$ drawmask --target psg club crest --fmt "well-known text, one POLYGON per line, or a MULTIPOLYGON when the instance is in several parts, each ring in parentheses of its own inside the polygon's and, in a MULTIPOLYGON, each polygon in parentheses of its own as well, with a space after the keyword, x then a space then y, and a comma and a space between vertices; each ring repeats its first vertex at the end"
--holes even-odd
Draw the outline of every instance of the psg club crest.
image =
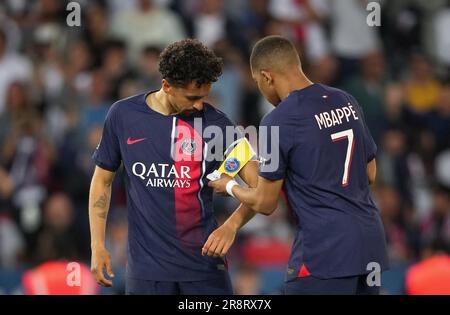
POLYGON ((235 158, 230 158, 232 159, 228 159, 225 163, 225 165, 224 167, 226 171, 232 173, 236 171, 240 168, 240 161, 235 158))
POLYGON ((195 153, 197 149, 197 144, 194 139, 184 139, 181 145, 182 150, 184 154, 189 155, 191 155, 195 153))

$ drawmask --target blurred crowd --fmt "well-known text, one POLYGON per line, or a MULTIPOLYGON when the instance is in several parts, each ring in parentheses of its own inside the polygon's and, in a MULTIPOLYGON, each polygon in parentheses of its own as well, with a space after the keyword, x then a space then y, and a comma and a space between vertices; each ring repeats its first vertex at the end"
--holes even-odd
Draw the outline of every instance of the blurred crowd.
MULTIPOLYGON (((386 293, 403 293, 401 283, 408 266, 440 251, 449 253, 450 241, 450 36, 450 1, 389 0, 381 2, 381 27, 368 27, 366 0, 77 0, 81 7, 81 26, 68 27, 66 4, 70 1, 54 0, 1 0, 0 5, 0 291, 11 293, 17 286, 12 277, 44 262, 61 260, 85 262, 89 266, 90 243, 87 207, 90 181, 94 167, 91 156, 100 139, 103 122, 110 106, 119 99, 160 87, 161 78, 158 72, 158 57, 162 49, 172 42, 188 37, 198 38, 224 59, 224 74, 214 86, 209 100, 241 126, 256 125, 272 107, 261 96, 250 75, 248 61, 252 45, 263 36, 277 34, 290 38, 298 47, 305 72, 313 81, 339 87, 354 95, 364 110, 367 123, 378 146, 378 178, 372 192, 385 226, 392 271, 386 275, 386 293)), ((280 292, 295 227, 288 207, 281 197, 279 210, 270 217, 256 216, 240 233, 230 254, 232 278, 237 294, 276 294, 280 292)), ((126 264, 126 197, 122 176, 118 175, 114 185, 107 231, 107 246, 110 250, 116 274, 120 275, 126 264)), ((231 199, 218 197, 216 201, 218 221, 223 220, 237 204, 231 199)), ((123 281, 117 280, 115 288, 105 293, 123 293, 123 281)))

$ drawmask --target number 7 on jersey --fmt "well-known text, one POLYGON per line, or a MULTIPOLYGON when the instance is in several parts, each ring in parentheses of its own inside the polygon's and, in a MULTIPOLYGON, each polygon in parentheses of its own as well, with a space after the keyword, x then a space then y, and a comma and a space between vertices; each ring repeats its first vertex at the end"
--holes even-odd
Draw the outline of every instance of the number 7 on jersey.
POLYGON ((344 187, 348 186, 349 183, 350 171, 353 156, 355 139, 354 138, 354 134, 352 129, 350 129, 337 133, 331 135, 333 142, 342 141, 340 140, 348 139, 348 143, 346 156, 344 168, 344 172, 342 182, 342 186, 344 187))

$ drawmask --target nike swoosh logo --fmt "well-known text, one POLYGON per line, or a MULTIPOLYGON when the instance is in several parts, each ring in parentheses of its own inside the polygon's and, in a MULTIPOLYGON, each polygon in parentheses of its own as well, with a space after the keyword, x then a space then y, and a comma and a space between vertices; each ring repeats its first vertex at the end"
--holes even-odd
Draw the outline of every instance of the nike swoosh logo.
POLYGON ((130 138, 127 139, 127 144, 130 145, 132 145, 143 141, 147 139, 145 138, 144 138, 133 140, 130 138))

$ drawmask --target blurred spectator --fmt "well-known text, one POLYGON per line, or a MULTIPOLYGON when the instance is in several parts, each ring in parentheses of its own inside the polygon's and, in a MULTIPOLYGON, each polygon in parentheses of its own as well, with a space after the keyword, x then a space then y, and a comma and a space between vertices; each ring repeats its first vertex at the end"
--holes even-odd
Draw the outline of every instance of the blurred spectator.
MULTIPOLYGON (((414 144, 412 144, 414 153, 410 153, 409 156, 414 155, 419 159, 421 164, 424 171, 423 178, 430 181, 430 184, 434 173, 434 161, 436 154, 436 140, 431 132, 425 129, 420 129, 414 136, 414 144)), ((411 174, 411 168, 410 171, 411 174)))
POLYGON ((243 93, 241 107, 242 105, 242 124, 245 126, 253 126, 258 127, 261 120, 262 116, 260 112, 260 106, 261 96, 254 80, 249 72, 245 72, 242 78, 242 82, 243 84, 242 89, 243 93))
POLYGON ((0 6, 0 30, 4 32, 8 36, 6 51, 17 51, 22 43, 22 34, 19 27, 19 24, 15 22, 14 16, 9 16, 5 13, 12 10, 8 10, 8 5, 5 5, 6 9, 3 8, 1 3, 0 6))
POLYGON ((38 23, 58 23, 65 24, 65 9, 64 2, 57 0, 40 0, 36 2, 35 18, 38 23))
POLYGON ((418 114, 423 114, 432 110, 438 101, 441 90, 441 85, 433 70, 433 66, 430 61, 426 56, 419 54, 413 54, 411 58, 411 72, 409 77, 406 82, 407 96, 407 103, 411 110, 418 114))
POLYGON ((339 64, 337 59, 331 54, 329 54, 315 60, 310 63, 308 71, 310 73, 309 77, 311 77, 314 82, 332 86, 336 86, 336 81, 338 78, 337 74, 339 64))
MULTIPOLYGON (((450 71, 450 54, 448 53, 450 50, 450 36, 448 36, 448 31, 450 28, 450 3, 447 2, 446 8, 439 9, 433 17, 433 24, 435 35, 434 41, 435 45, 434 49, 435 55, 442 66, 444 66, 443 73, 447 72, 447 76, 449 76, 448 71, 450 71)), ((446 78, 450 80, 450 77, 446 78)))
MULTIPOLYGON (((91 81, 88 93, 88 98, 81 104, 80 119, 78 126, 80 130, 80 133, 83 137, 85 132, 97 125, 102 125, 105 117, 112 102, 110 98, 111 87, 110 80, 115 78, 109 72, 110 76, 102 69, 95 69, 91 75, 91 81)), ((110 69, 111 72, 114 69, 110 69)))
POLYGON ((396 129, 387 130, 383 136, 382 143, 382 147, 377 156, 377 176, 379 182, 395 188, 403 195, 401 196, 410 201, 409 191, 410 179, 410 175, 407 162, 407 142, 406 135, 402 130, 396 129))
POLYGON ((401 1, 383 1, 383 10, 381 31, 386 50, 390 52, 389 65, 392 71, 394 78, 398 80, 408 62, 407 60, 411 51, 423 48, 423 42, 422 38, 424 34, 424 11, 421 7, 423 2, 411 0, 403 0, 401 1))
POLYGON ((28 113, 33 110, 32 106, 30 102, 30 96, 27 90, 27 86, 20 82, 12 82, 7 90, 5 102, 6 106, 4 112, 0 114, 0 146, 2 149, 5 148, 7 138, 13 130, 18 129, 20 125, 28 113))
POLYGON ((115 19, 115 16, 121 12, 129 10, 134 9, 138 6, 137 5, 138 0, 129 0, 125 1, 121 0, 107 0, 108 3, 110 16, 115 19))
POLYGON ((11 270, 15 268, 23 262, 25 254, 25 242, 22 235, 20 231, 13 220, 6 215, 0 213, 0 268, 11 270))
POLYGON ((122 83, 119 89, 119 99, 122 99, 127 98, 152 89, 152 85, 142 85, 137 79, 133 78, 126 78, 122 83))
POLYGON ((200 0, 196 13, 192 18, 193 37, 198 39, 207 45, 212 47, 220 41, 227 41, 244 52, 247 50, 241 32, 241 30, 232 17, 224 9, 224 0, 200 0))
POLYGON ((447 149, 436 156, 435 163, 435 176, 438 183, 442 185, 448 189, 450 189, 450 149, 448 146, 447 149))
POLYGON ((83 36, 84 40, 87 44, 95 57, 94 62, 94 66, 101 66, 103 54, 103 52, 107 45, 110 34, 110 28, 108 16, 107 8, 104 7, 94 2, 94 4, 89 5, 89 10, 87 10, 86 17, 86 26, 83 30, 83 36))
MULTIPOLYGON (((309 70, 314 81, 318 83, 331 84, 337 77, 337 69, 338 64, 336 59, 332 54, 330 46, 328 43, 327 24, 327 20, 329 12, 329 7, 327 1, 317 0, 305 0, 303 1, 289 0, 278 1, 272 0, 269 7, 269 13, 278 23, 279 30, 272 29, 269 33, 277 34, 282 33, 297 42, 300 54, 305 56, 301 59, 306 68, 310 66, 309 70)), ((276 21, 272 26, 276 26, 276 21)))
POLYGON ((146 90, 155 90, 159 88, 161 84, 162 79, 159 70, 159 56, 161 51, 158 47, 154 46, 146 46, 143 50, 141 55, 140 64, 137 70, 137 79, 141 87, 146 90))
POLYGON ((138 0, 138 7, 124 11, 116 15, 112 25, 112 33, 126 42, 129 49, 129 53, 132 63, 136 64, 140 53, 145 46, 152 45, 156 45, 162 49, 166 46, 185 37, 185 31, 180 17, 168 10, 162 7, 158 7, 154 5, 153 0, 138 0))
POLYGON ((215 83, 212 89, 211 96, 217 100, 217 102, 211 102, 217 105, 230 119, 236 123, 241 123, 243 120, 242 116, 243 110, 240 106, 241 102, 243 73, 246 71, 245 63, 239 50, 233 47, 229 41, 221 40, 215 44, 214 48, 217 55, 223 58, 224 63, 223 72, 217 83, 215 83))
POLYGON ((386 123, 387 128, 405 128, 409 121, 408 115, 406 111, 406 107, 405 103, 406 101, 405 90, 401 83, 395 82, 390 82, 385 86, 384 95, 384 112, 386 123))
POLYGON ((65 82, 63 94, 65 98, 63 102, 64 107, 70 107, 79 106, 79 103, 83 101, 86 97, 90 88, 91 79, 91 75, 90 71, 93 63, 93 56, 86 43, 82 41, 76 41, 78 42, 71 43, 68 48, 68 53, 64 61, 65 66, 64 71, 65 82))
POLYGON ((35 33, 32 43, 30 46, 32 52, 31 54, 34 66, 33 80, 34 92, 45 99, 49 106, 52 106, 60 100, 64 84, 64 70, 63 61, 61 57, 61 49, 56 45, 57 34, 47 33, 49 34, 40 34, 38 29, 35 33))
POLYGON ((10 117, 12 118, 9 124, 4 131, 4 142, 2 148, 1 160, 3 164, 8 172, 14 186, 11 200, 14 208, 19 209, 18 215, 20 219, 21 229, 28 233, 33 232, 38 226, 40 221, 39 206, 46 196, 47 188, 51 186, 51 168, 56 158, 54 147, 50 142, 45 132, 42 116, 31 104, 24 86, 19 84, 12 84, 9 98, 11 106, 10 117))
POLYGON ((272 0, 270 3, 270 12, 273 17, 283 22, 285 26, 285 35, 302 44, 305 48, 305 56, 308 61, 315 62, 328 56, 330 52, 330 48, 327 42, 327 36, 325 27, 325 23, 329 9, 327 1, 307 0, 300 1, 294 0, 284 0, 280 1, 272 0))
POLYGON ((58 149, 59 158, 55 167, 60 182, 56 189, 64 189, 76 202, 76 204, 84 208, 88 201, 89 185, 92 172, 94 168, 91 162, 91 156, 99 142, 101 137, 101 126, 97 125, 86 131, 85 135, 82 139, 82 145, 81 146, 75 130, 69 130, 65 136, 63 143, 58 149))
POLYGON ((414 238, 417 234, 415 225, 409 213, 412 209, 408 209, 402 201, 401 196, 396 190, 388 186, 383 186, 376 189, 376 199, 380 210, 383 223, 385 229, 388 248, 388 253, 391 266, 395 266, 409 261, 416 258, 417 253, 417 244, 418 240, 414 238))
POLYGON ((0 211, 0 215, 4 214, 1 212, 9 212, 8 205, 8 201, 11 197, 14 189, 14 184, 11 177, 6 170, 1 167, 0 168, 0 202, 1 206, 0 211))
POLYGON ((226 38, 228 18, 224 13, 222 0, 201 0, 200 3, 197 14, 193 20, 194 37, 211 47, 218 41, 226 38))
POLYGON ((269 0, 249 0, 248 3, 248 7, 241 14, 239 20, 244 30, 243 32, 245 38, 248 43, 253 43, 263 36, 266 24, 269 19, 269 11, 268 6, 269 0))
POLYGON ((361 65, 359 74, 345 82, 342 88, 354 96, 362 108, 364 112, 366 122, 370 129, 375 141, 378 142, 380 139, 383 124, 382 123, 384 116, 383 100, 384 96, 384 89, 386 81, 386 76, 384 54, 380 51, 373 51, 361 58, 361 65))
POLYGON ((75 215, 73 205, 68 196, 63 193, 57 193, 50 196, 46 202, 44 208, 42 229, 37 234, 35 238, 35 243, 29 252, 31 261, 37 263, 41 263, 46 261, 63 259, 70 260, 83 260, 88 258, 89 243, 86 240, 86 235, 79 233, 74 223, 74 219, 75 215))
POLYGON ((367 23, 367 13, 366 8, 368 1, 350 0, 332 1, 328 0, 328 14, 331 30, 331 46, 333 51, 340 60, 340 78, 343 80, 354 75, 358 72, 359 60, 366 56, 371 52, 376 51, 381 49, 381 41, 375 27, 370 27, 367 23))
POLYGON ((434 181, 435 168, 434 161, 436 154, 436 141, 432 134, 428 130, 420 129, 417 131, 410 134, 410 138, 415 140, 411 146, 413 148, 407 157, 407 165, 409 176, 409 195, 412 199, 416 211, 415 215, 419 220, 429 215, 430 210, 432 203, 431 187, 434 181))
POLYGON ((425 118, 425 126, 433 135, 436 141, 436 144, 438 151, 442 150, 446 148, 450 147, 450 83, 447 83, 442 89, 438 100, 435 107, 425 118))
POLYGON ((436 187, 433 192, 433 203, 431 211, 429 216, 423 220, 421 228, 422 242, 427 245, 433 241, 436 241, 442 244, 450 244, 450 192, 442 187, 436 187))
POLYGON ((104 75, 103 80, 110 82, 111 86, 109 89, 107 98, 110 100, 115 100, 119 99, 120 88, 123 82, 127 79, 133 76, 131 68, 128 64, 128 61, 126 57, 127 52, 125 43, 120 40, 109 40, 104 49, 103 57, 102 68, 104 75))
POLYGON ((5 107, 6 97, 7 91, 11 83, 15 81, 30 81, 32 70, 32 66, 29 60, 25 57, 20 55, 13 51, 7 51, 7 36, 1 28, 0 30, 0 113, 2 113, 5 107))

